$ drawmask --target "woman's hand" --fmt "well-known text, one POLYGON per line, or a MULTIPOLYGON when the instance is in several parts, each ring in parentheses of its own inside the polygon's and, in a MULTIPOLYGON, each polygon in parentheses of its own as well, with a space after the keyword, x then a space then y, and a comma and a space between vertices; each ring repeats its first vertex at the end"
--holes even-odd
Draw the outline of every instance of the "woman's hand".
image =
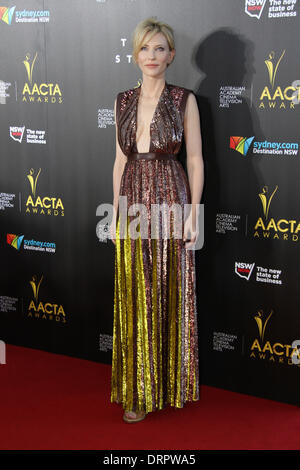
POLYGON ((116 242, 116 218, 117 217, 113 216, 112 222, 110 226, 110 238, 111 240, 114 244, 115 246, 116 242))
POLYGON ((198 227, 196 227, 196 216, 194 212, 193 213, 191 212, 189 216, 187 218, 184 225, 184 233, 183 240, 185 243, 185 248, 188 249, 188 248, 193 246, 195 243, 198 237, 199 233, 198 227))

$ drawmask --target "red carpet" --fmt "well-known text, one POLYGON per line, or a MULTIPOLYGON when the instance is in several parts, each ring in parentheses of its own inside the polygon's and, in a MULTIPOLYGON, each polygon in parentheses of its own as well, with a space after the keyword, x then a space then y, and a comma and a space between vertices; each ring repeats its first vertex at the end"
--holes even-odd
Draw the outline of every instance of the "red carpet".
POLYGON ((293 406, 201 385, 201 401, 187 404, 185 408, 175 410, 170 407, 164 410, 148 414, 144 422, 127 425, 122 419, 122 409, 120 405, 110 403, 110 378, 111 366, 27 348, 10 345, 6 345, 6 365, 0 365, 1 383, 0 399, 1 405, 0 450, 51 450, 55 449, 110 450, 162 449, 252 450, 273 449, 284 450, 300 450, 300 408, 293 406))

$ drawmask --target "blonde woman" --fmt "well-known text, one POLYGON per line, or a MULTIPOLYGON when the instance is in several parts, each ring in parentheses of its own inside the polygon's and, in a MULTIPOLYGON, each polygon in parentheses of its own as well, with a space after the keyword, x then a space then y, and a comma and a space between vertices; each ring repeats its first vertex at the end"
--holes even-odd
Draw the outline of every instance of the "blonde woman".
POLYGON ((114 202, 115 213, 111 227, 111 238, 115 246, 115 266, 113 348, 111 385, 111 402, 121 403, 124 409, 123 419, 129 424, 143 420, 147 413, 163 409, 168 405, 181 409, 186 402, 199 400, 198 344, 195 263, 195 251, 191 247, 197 238, 196 209, 201 199, 204 179, 200 122, 199 113, 195 96, 192 91, 183 87, 167 83, 164 73, 176 57, 173 30, 170 26, 152 17, 138 23, 133 35, 133 59, 142 72, 142 83, 118 94, 115 102, 116 140, 116 156, 113 172, 114 202), (163 221, 156 224, 157 235, 153 237, 150 219, 152 204, 166 204, 170 208, 174 203, 180 206, 184 223, 181 238, 174 238, 175 223, 171 222, 170 237, 163 235, 163 221), (149 222, 146 234, 142 236, 141 224, 137 230, 138 236, 134 237, 127 227, 136 219, 137 213, 144 214, 143 221, 149 222), (185 134, 188 177, 177 157, 185 134), (120 196, 126 196, 125 231, 120 231, 120 196), (129 208, 141 203, 147 212, 131 212, 129 208), (190 203, 188 217, 183 218, 183 208, 190 203))

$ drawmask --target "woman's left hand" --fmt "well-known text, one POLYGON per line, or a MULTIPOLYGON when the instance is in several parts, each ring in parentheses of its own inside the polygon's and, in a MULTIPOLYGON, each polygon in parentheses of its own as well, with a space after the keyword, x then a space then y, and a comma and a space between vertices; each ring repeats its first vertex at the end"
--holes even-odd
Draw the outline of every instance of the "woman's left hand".
POLYGON ((184 225, 184 233, 183 240, 185 243, 185 248, 187 249, 195 244, 199 234, 199 231, 196 226, 196 221, 194 216, 194 222, 192 219, 192 214, 190 214, 187 218, 184 225))

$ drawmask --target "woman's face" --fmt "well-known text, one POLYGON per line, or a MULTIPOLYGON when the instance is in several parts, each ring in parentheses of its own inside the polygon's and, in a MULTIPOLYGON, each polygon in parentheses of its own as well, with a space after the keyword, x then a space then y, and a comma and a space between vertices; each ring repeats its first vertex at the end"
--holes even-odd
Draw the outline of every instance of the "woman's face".
POLYGON ((167 40, 163 33, 158 33, 153 36, 151 40, 148 40, 148 34, 145 38, 137 57, 137 62, 140 68, 145 75, 154 76, 159 76, 163 74, 167 68, 167 64, 171 62, 175 54, 175 50, 171 51, 170 52, 167 40))

